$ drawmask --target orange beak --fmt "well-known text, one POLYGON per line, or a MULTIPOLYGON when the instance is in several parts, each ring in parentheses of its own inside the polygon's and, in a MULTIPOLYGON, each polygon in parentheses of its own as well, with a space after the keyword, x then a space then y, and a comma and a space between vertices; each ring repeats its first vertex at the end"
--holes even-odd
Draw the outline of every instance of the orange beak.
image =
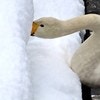
POLYGON ((39 26, 40 25, 34 22, 33 23, 32 25, 31 36, 35 36, 34 35, 37 30, 39 26))

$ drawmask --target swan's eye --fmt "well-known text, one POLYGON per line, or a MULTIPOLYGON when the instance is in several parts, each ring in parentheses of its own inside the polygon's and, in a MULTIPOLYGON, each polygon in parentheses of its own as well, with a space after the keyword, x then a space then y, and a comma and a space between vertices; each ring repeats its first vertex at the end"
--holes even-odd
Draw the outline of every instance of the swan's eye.
POLYGON ((39 26, 44 27, 44 25, 42 24, 39 26))

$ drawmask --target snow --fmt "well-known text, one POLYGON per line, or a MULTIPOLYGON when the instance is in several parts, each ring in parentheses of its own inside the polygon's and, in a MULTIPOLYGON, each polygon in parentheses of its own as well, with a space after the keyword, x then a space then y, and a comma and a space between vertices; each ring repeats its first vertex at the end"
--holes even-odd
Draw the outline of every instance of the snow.
MULTIPOLYGON (((29 42, 28 45, 28 53, 30 61, 31 70, 32 76, 31 75, 32 81, 33 89, 32 91, 34 100, 81 100, 81 85, 79 79, 75 73, 71 70, 66 62, 66 60, 67 60, 69 55, 66 54, 67 51, 66 51, 69 46, 68 42, 70 41, 68 40, 72 41, 75 45, 79 46, 79 43, 75 40, 74 42, 71 40, 71 36, 68 36, 69 40, 67 39, 65 39, 67 40, 61 39, 64 40, 61 44, 59 39, 44 39, 35 37, 31 37, 29 42), (63 46, 63 43, 66 41, 66 46, 63 46), (64 59, 65 57, 63 56, 66 56, 67 59, 64 59)), ((70 46, 73 46, 71 43, 70 46)))
POLYGON ((29 34, 31 30, 31 25, 33 17, 33 7, 32 0, 0 0, 0 100, 29 100, 30 94, 29 92, 30 82, 28 68, 28 60, 26 52, 26 44, 29 38, 29 34))
POLYGON ((68 19, 81 15, 84 13, 84 5, 83 0, 47 0, 49 1, 45 0, 33 0, 34 4, 34 19, 37 19, 45 16, 46 17, 54 17, 56 18, 65 20, 68 19))
MULTIPOLYGON (((72 56, 76 50, 80 45, 81 44, 81 40, 79 36, 79 32, 76 33, 68 36, 52 39, 46 39, 35 37, 30 37, 30 39, 28 43, 27 50, 30 63, 30 65, 29 67, 31 68, 30 73, 32 74, 31 76, 33 99, 36 100, 82 100, 81 93, 81 86, 80 81, 77 75, 69 68, 70 62, 72 56)), ((55 17, 63 20, 71 18, 85 14, 84 13, 84 4, 82 0, 33 0, 34 4, 34 19, 37 19, 43 17, 55 17)))

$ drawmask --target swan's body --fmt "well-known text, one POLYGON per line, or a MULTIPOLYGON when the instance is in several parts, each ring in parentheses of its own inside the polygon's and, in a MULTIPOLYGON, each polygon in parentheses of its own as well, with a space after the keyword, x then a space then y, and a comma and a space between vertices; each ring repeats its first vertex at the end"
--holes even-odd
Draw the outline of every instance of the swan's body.
POLYGON ((52 18, 43 18, 35 21, 35 23, 38 23, 39 25, 44 24, 44 28, 42 28, 43 30, 47 29, 48 25, 51 25, 50 29, 54 30, 54 33, 47 34, 43 34, 45 33, 41 31, 41 33, 37 31, 36 35, 39 36, 43 37, 52 38, 62 36, 73 33, 74 32, 79 31, 85 29, 89 29, 94 31, 94 33, 89 39, 84 42, 78 50, 77 50, 72 59, 71 67, 79 76, 81 80, 85 83, 86 83, 91 86, 100 86, 100 67, 99 63, 100 59, 100 48, 99 50, 100 43, 99 38, 100 40, 100 17, 99 15, 91 14, 89 15, 84 15, 67 21, 63 21, 52 18), (55 27, 51 26, 53 25, 54 22, 55 27), (50 20, 52 19, 53 21, 50 20), (57 34, 54 34, 55 33, 57 34))
POLYGON ((78 74, 80 78, 84 83, 89 85, 92 86, 96 87, 100 87, 100 16, 98 15, 93 15, 88 18, 86 18, 86 27, 84 26, 81 28, 89 29, 94 31, 93 35, 89 36, 91 37, 87 39, 89 40, 86 40, 76 52, 73 57, 72 60, 72 61, 71 65, 73 70, 78 74))

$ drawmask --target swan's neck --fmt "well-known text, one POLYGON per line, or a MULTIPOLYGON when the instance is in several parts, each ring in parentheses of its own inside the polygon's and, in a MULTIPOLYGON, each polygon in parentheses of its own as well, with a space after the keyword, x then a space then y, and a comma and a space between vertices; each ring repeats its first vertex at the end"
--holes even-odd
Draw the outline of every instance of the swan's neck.
POLYGON ((76 32, 81 30, 88 29, 92 30, 96 33, 100 32, 100 16, 95 14, 88 14, 90 15, 86 15, 75 18, 70 20, 64 21, 62 22, 64 31, 68 34, 76 32))

